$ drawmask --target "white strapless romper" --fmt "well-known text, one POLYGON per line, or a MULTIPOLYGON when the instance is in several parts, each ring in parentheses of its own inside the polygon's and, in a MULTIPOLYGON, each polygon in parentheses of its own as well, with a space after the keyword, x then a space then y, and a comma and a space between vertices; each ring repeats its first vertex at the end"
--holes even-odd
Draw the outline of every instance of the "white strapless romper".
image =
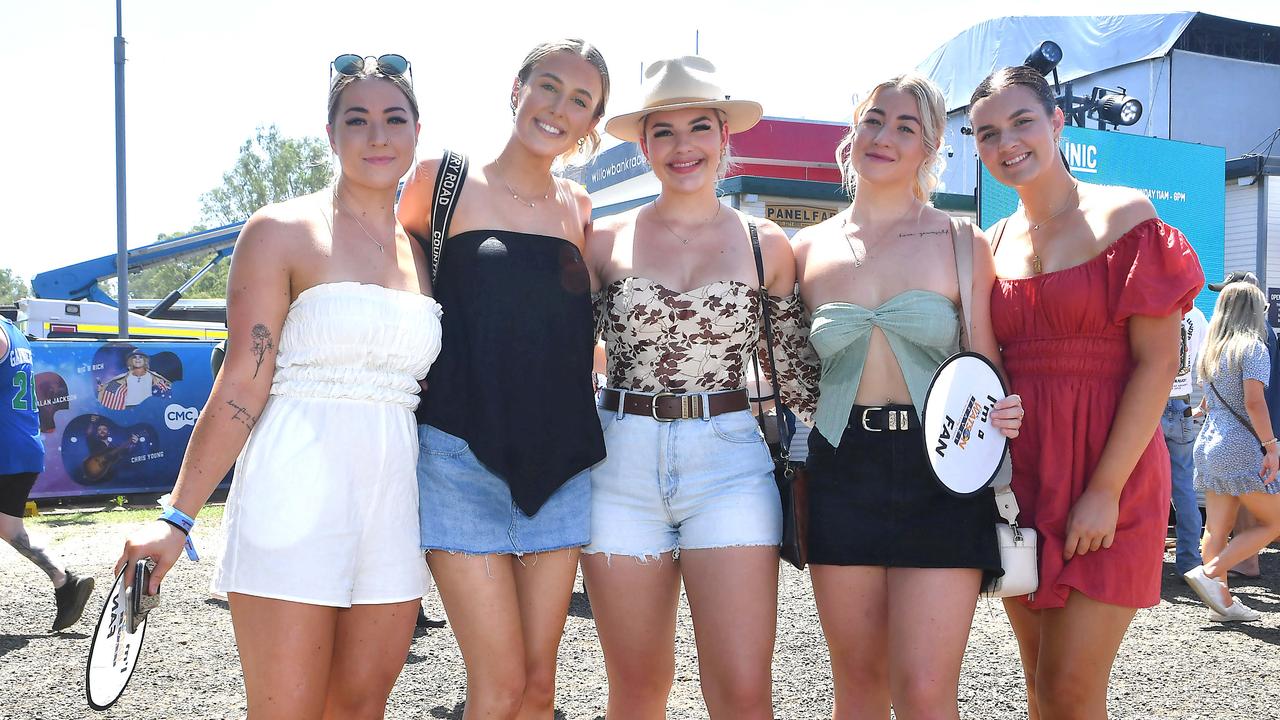
POLYGON ((270 397, 237 462, 224 517, 226 544, 213 580, 213 590, 337 607, 400 602, 421 597, 425 587, 425 565, 419 546, 416 464, 419 446, 414 411, 417 404, 418 379, 425 377, 441 346, 440 306, 429 296, 369 284, 340 282, 317 285, 303 291, 289 308, 282 330, 270 397))

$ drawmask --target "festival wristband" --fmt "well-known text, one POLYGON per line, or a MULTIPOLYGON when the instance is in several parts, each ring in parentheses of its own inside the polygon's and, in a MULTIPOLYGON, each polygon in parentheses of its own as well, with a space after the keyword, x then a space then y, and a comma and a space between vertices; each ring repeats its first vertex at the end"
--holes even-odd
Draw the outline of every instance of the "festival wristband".
POLYGON ((199 558, 190 535, 191 530, 194 526, 195 520, 180 510, 170 505, 164 505, 161 514, 158 519, 169 524, 182 531, 186 537, 184 545, 188 558, 192 561, 198 561, 199 558))

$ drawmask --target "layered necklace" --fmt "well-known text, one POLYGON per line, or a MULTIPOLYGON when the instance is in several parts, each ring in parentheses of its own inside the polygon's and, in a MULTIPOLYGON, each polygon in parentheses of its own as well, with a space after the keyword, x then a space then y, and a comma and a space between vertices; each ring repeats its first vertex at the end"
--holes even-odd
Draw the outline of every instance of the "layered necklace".
MULTIPOLYGON (((503 172, 500 163, 500 159, 494 158, 495 167, 499 176, 506 188, 511 194, 512 199, 532 209, 536 207, 536 200, 527 200, 518 194, 508 181, 505 172, 503 172)), ((551 177, 550 182, 546 191, 540 199, 541 201, 545 201, 549 200, 551 192, 555 185, 555 178, 551 177)))
POLYGON ((1030 240, 1033 254, 1033 261, 1032 265, 1033 275, 1039 275, 1043 273, 1043 267, 1039 253, 1035 250, 1034 239, 1030 239, 1030 233, 1038 230, 1074 206, 1078 207, 1079 203, 1078 188, 1079 182, 1073 179, 1071 189, 1060 208, 1038 223, 1032 224, 1023 205, 1023 212, 1029 226, 1029 231, 1028 235, 1030 240))
POLYGON ((724 204, 717 200, 717 208, 711 218, 701 223, 697 228, 692 237, 686 237, 676 232, 666 221, 655 199, 652 203, 654 209, 654 213, 657 217, 661 225, 673 236, 680 240, 683 245, 688 245, 691 240, 696 238, 704 232, 707 228, 713 226, 718 217, 724 204))
MULTIPOLYGON (((367 229, 360 220, 358 215, 350 210, 340 198, 336 185, 333 191, 333 199, 335 204, 352 219, 367 237, 376 245, 380 252, 385 254, 385 250, 382 242, 378 241, 367 229)), ((394 220, 391 241, 394 242, 395 237, 394 220)), ((332 234, 332 226, 330 229, 332 234)))

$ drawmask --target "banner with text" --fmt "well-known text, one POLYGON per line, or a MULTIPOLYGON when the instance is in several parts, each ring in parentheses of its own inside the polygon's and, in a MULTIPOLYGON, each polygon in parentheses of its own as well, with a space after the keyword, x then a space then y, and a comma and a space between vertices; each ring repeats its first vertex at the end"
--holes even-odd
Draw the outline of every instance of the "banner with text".
MULTIPOLYGON (((1059 143, 1073 174, 1083 182, 1130 187, 1142 191, 1151 201, 1162 220, 1183 232, 1197 252, 1208 282, 1223 277, 1225 218, 1225 150, 1221 148, 1117 132, 1067 126, 1059 143)), ((1018 197, 1013 189, 1000 183, 979 162, 979 224, 986 230, 1018 209, 1018 197)), ((1211 316, 1217 294, 1206 290, 1197 297, 1196 304, 1207 316, 1211 316)))

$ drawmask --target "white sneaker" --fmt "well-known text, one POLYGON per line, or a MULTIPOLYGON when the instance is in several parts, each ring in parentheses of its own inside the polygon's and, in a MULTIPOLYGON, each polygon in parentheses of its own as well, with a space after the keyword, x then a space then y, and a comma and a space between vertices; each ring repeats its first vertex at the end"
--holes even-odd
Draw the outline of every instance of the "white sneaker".
POLYGON ((1210 609, 1216 613, 1225 616, 1230 614, 1229 609, 1222 603, 1221 594, 1223 587, 1221 583, 1205 574, 1203 564, 1184 574, 1183 577, 1191 588, 1210 609))
POLYGON ((1261 614, 1257 611, 1246 606, 1237 599, 1233 599, 1233 603, 1227 608, 1228 613, 1222 614, 1211 610, 1209 619, 1214 622, 1230 622, 1235 621, 1246 622, 1255 621, 1261 619, 1261 614))

